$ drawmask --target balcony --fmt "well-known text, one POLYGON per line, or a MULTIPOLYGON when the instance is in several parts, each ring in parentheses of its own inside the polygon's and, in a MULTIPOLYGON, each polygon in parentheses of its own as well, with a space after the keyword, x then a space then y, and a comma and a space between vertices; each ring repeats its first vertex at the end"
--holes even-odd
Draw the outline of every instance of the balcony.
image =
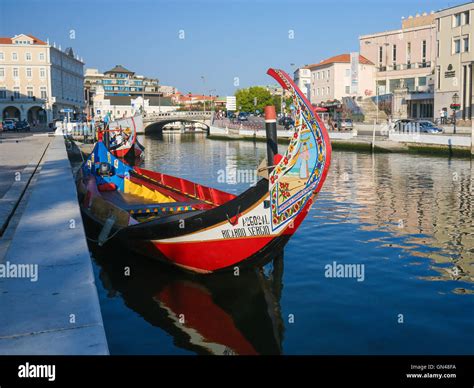
POLYGON ((19 96, 9 95, 8 96, 0 94, 0 102, 5 103, 5 102, 20 103, 44 103, 46 99, 34 96, 35 97, 31 97, 21 94, 19 96))
POLYGON ((432 62, 429 61, 425 62, 410 63, 400 64, 394 64, 386 66, 380 65, 377 67, 377 71, 380 72, 384 72, 408 70, 424 68, 431 68, 431 63, 432 62))

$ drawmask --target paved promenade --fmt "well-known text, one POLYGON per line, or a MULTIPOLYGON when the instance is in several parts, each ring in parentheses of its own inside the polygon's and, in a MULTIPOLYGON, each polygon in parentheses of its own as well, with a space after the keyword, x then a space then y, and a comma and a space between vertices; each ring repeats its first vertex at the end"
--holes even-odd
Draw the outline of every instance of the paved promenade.
MULTIPOLYGON (((91 262, 77 199, 74 181, 63 138, 59 136, 50 137, 44 136, 43 140, 32 139, 25 147, 38 143, 43 146, 50 143, 37 172, 26 190, 25 203, 19 205, 17 220, 9 225, 4 234, 10 239, 7 249, 0 257, 0 354, 65 354, 70 355, 93 354, 109 354, 91 262)), ((22 152, 17 156, 13 151, 10 162, 11 168, 1 172, 7 176, 29 162, 22 152)), ((0 148, 3 153, 4 142, 0 148)))

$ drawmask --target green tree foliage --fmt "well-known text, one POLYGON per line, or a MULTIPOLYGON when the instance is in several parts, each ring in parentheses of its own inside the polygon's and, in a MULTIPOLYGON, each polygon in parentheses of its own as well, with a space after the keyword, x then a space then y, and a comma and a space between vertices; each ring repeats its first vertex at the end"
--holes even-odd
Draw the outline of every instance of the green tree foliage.
POLYGON ((244 89, 237 90, 235 94, 237 101, 237 110, 244 112, 254 112, 258 110, 263 113, 265 106, 270 105, 274 105, 278 114, 281 108, 281 96, 272 96, 266 88, 258 86, 255 86, 244 89))

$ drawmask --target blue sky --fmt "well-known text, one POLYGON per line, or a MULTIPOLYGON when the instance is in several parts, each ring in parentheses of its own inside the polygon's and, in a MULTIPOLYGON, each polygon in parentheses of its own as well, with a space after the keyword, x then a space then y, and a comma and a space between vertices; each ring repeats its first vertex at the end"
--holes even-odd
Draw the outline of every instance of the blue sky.
POLYGON ((333 55, 358 50, 358 35, 400 28, 401 17, 448 7, 465 2, 400 0, 396 1, 364 0, 357 1, 341 0, 324 1, 234 0, 177 0, 172 1, 76 0, 0 0, 0 36, 12 36, 19 33, 27 33, 60 45, 64 48, 70 46, 85 60, 86 66, 104 71, 119 63, 140 74, 159 78, 161 83, 176 86, 181 92, 206 93, 215 89, 218 95, 232 94, 235 90, 234 79, 238 77, 240 87, 273 83, 265 73, 268 67, 277 67, 291 72, 291 64, 301 65, 316 62, 333 55), (75 40, 70 39, 70 30, 75 30, 75 40))

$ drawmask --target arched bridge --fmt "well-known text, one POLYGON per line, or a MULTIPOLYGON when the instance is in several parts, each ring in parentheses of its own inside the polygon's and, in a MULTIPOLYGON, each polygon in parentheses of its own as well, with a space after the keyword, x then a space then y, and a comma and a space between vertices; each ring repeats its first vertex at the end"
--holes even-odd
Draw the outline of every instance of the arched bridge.
POLYGON ((203 124, 208 127, 212 120, 213 112, 207 111, 172 111, 168 112, 147 114, 143 119, 144 126, 146 135, 148 133, 161 132, 164 126, 168 124, 176 122, 191 123, 198 123, 203 124))

